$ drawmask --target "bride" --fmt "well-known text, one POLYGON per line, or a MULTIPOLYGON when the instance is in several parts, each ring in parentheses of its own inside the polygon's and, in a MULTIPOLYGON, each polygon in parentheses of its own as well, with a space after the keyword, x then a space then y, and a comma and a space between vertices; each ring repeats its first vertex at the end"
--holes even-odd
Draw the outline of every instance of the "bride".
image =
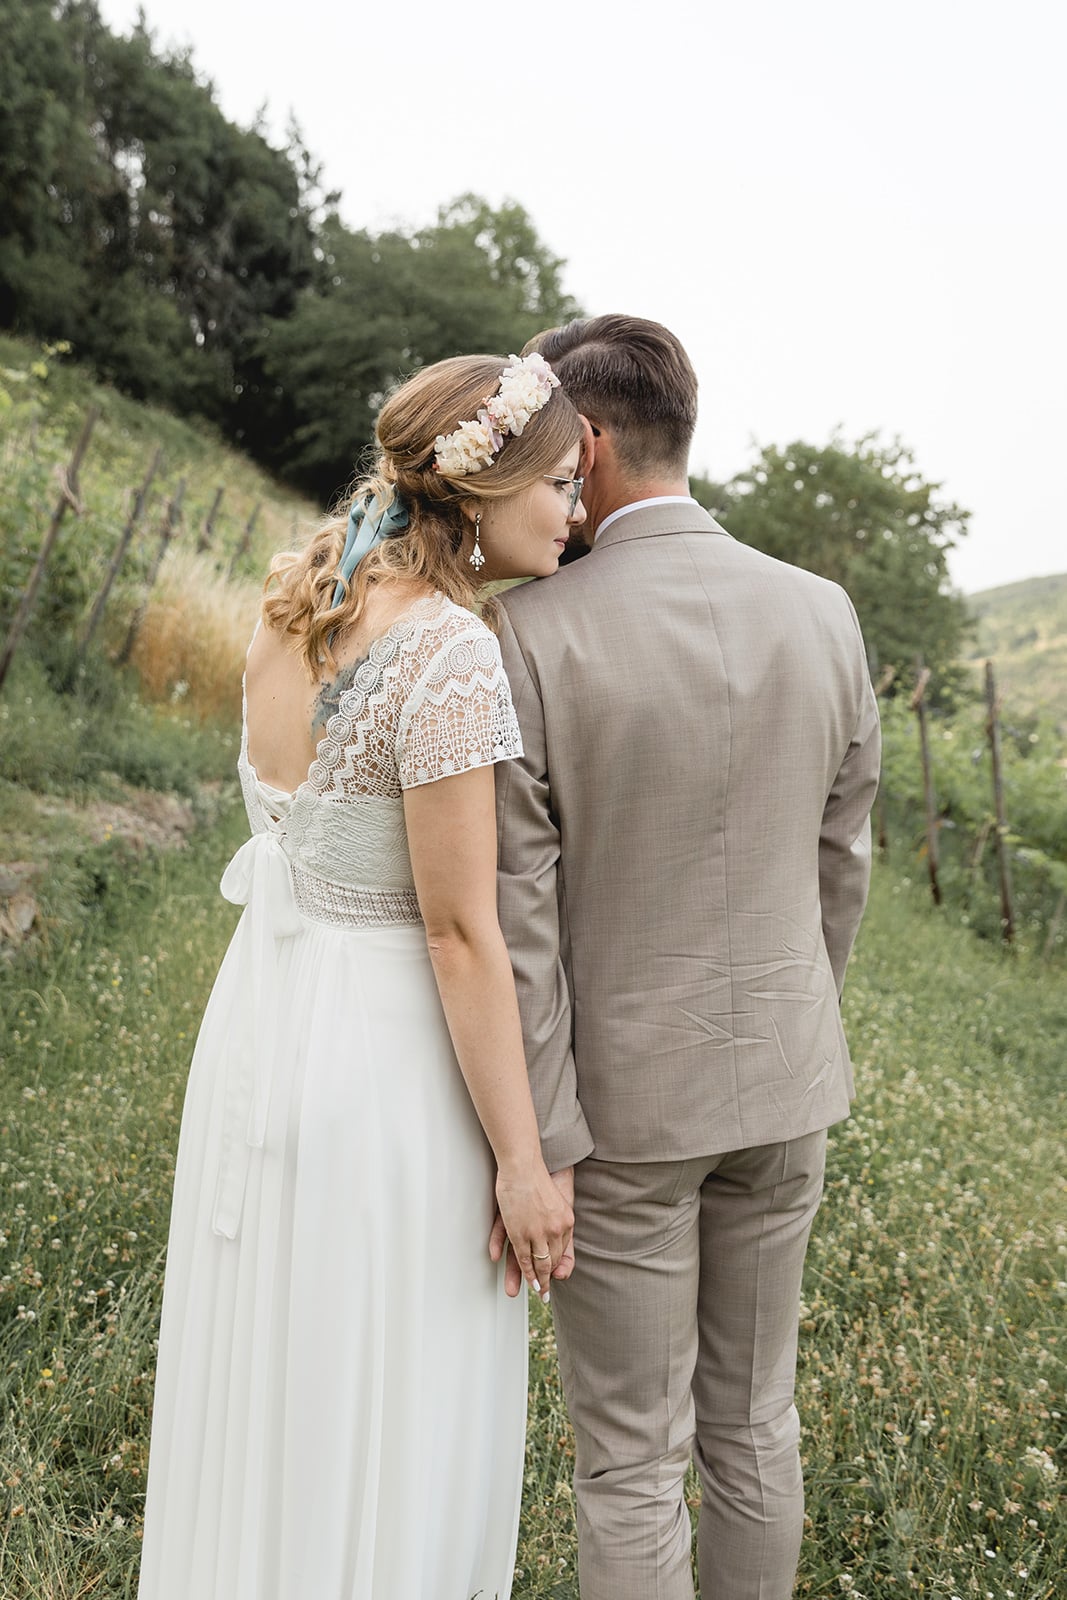
POLYGON ((355 493, 348 518, 326 524, 303 553, 277 557, 247 662, 240 774, 252 833, 223 876, 222 893, 245 908, 210 998, 192 1063, 177 1162, 156 1387, 139 1600, 507 1600, 514 1561, 525 1437, 526 1298, 509 1299, 486 1241, 498 1207, 526 1280, 546 1299, 552 1273, 566 1274, 573 1215, 545 1169, 527 1083, 512 975, 495 913, 494 763, 520 754, 519 736, 494 634, 471 610, 484 580, 553 573, 572 527, 581 524, 580 419, 542 358, 459 357, 418 372, 387 401, 378 420, 378 469, 355 493))

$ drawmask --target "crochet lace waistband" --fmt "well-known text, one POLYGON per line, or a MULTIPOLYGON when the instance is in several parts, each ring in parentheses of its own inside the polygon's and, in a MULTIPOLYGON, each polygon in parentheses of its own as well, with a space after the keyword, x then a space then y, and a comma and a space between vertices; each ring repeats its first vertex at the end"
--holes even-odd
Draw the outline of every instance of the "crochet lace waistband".
POLYGON ((291 862, 292 883, 295 904, 301 915, 314 921, 340 927, 375 927, 402 924, 420 924, 422 920, 415 889, 391 889, 341 885, 321 878, 291 862))

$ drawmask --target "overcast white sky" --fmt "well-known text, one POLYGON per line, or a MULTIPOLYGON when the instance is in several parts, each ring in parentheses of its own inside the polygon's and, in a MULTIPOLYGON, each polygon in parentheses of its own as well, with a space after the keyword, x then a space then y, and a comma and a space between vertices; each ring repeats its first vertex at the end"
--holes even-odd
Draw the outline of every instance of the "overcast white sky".
MULTIPOLYGON (((549 247, 566 260, 565 285, 589 312, 627 311, 665 321, 686 342, 702 385, 693 469, 726 479, 750 461, 753 443, 825 442, 838 424, 852 437, 877 427, 912 444, 921 472, 974 514, 970 536, 950 560, 955 584, 967 591, 1067 569, 1067 518, 1055 496, 1062 491, 1067 360, 1064 64, 1067 59, 1067 7, 1059 0, 870 0, 697 0, 529 0, 524 4, 382 0, 377 6, 310 0, 144 0, 159 42, 188 45, 228 116, 247 125, 262 106, 278 133, 293 112, 352 226, 421 225, 461 191, 521 202, 549 247)), ((138 0, 100 0, 105 20, 122 31, 134 22, 138 0)))

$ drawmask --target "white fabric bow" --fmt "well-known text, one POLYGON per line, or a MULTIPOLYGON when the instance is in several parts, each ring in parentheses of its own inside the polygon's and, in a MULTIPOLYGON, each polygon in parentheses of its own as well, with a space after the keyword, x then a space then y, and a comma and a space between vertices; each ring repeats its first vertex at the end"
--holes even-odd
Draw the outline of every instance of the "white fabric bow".
POLYGON ((231 976, 237 998, 229 1020, 229 1054, 225 1064, 224 1117, 212 1226, 216 1233, 233 1240, 237 1234, 247 1178, 250 1148, 263 1148, 269 1109, 272 1057, 277 1040, 279 1015, 278 940, 299 933, 302 924, 294 899, 289 863, 277 834, 266 831, 254 834, 238 850, 226 868, 219 887, 226 900, 246 908, 235 940, 236 972, 231 976))

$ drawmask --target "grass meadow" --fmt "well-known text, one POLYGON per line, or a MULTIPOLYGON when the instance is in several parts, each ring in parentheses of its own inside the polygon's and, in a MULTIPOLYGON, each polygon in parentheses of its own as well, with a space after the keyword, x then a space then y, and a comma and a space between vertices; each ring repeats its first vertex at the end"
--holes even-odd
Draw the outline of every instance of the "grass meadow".
MULTIPOLYGON (((797 1595, 871 1600, 918 1595, 984 1600, 1050 1600, 1065 1593, 1067 1527, 1061 1505, 1067 1232, 1062 1135, 1067 998, 1062 969, 1007 955, 929 909, 920 886, 880 868, 846 999, 860 1092, 854 1117, 833 1136, 826 1198, 816 1225, 805 1286, 799 1395, 808 1486, 808 1522, 797 1595)), ((0 1595, 6 1600, 72 1600, 135 1595, 157 1318, 174 1150, 191 1039, 235 914, 214 891, 220 870, 244 830, 232 795, 218 824, 183 851, 128 861, 78 931, 53 930, 45 950, 0 966, 0 1486, 0 1595)), ((577 1595, 569 1433, 558 1386, 549 1316, 533 1306, 527 1484, 515 1600, 570 1600, 577 1595)))

